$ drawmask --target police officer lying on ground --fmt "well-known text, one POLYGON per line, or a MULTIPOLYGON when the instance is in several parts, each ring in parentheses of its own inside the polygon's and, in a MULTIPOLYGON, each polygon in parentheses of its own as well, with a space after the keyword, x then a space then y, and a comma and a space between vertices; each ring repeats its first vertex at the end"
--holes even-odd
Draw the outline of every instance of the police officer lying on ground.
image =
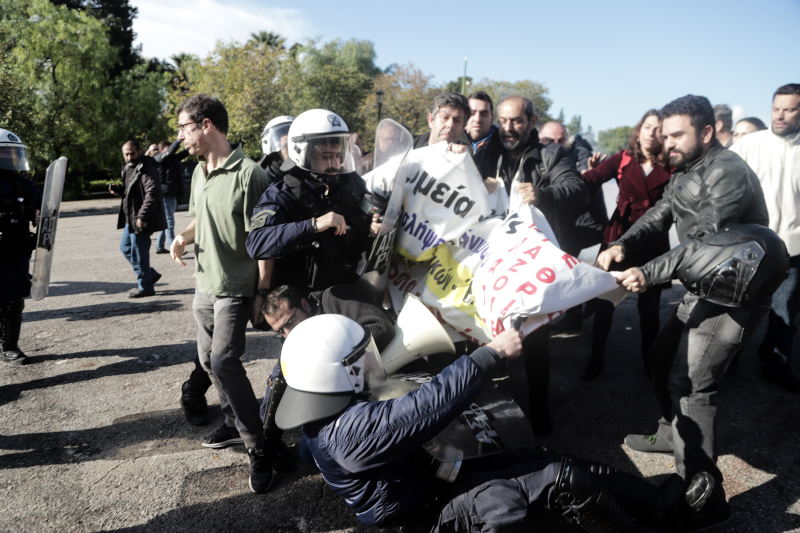
MULTIPOLYGON (((325 314, 341 314, 369 329, 379 350, 383 350, 394 337, 393 325, 383 310, 372 303, 368 295, 351 285, 337 285, 320 292, 311 293, 308 298, 303 297, 303 291, 295 287, 283 285, 269 293, 262 306, 262 310, 266 321, 275 332, 286 338, 293 329, 309 317, 325 314)), ((261 408, 261 417, 264 422, 264 432, 267 443, 267 449, 275 469, 280 472, 291 470, 293 466, 291 454, 281 440, 283 431, 278 428, 275 422, 275 413, 286 387, 279 360, 275 366, 269 379, 261 408)))
POLYGON ((304 288, 308 291, 321 290, 340 283, 353 284, 357 280, 356 267, 363 251, 367 249, 369 237, 374 237, 380 228, 377 218, 364 213, 358 205, 366 191, 365 183, 354 171, 354 161, 350 151, 351 136, 344 121, 333 112, 317 109, 304 112, 292 122, 288 136, 289 159, 281 168, 287 173, 281 182, 271 184, 255 208, 247 241, 247 250, 251 257, 258 259, 275 259, 270 287, 286 284, 304 288))
MULTIPOLYGON (((510 450, 488 457, 464 461, 453 484, 442 482, 415 460, 423 444, 441 432, 475 401, 485 386, 490 383, 499 360, 517 358, 522 348, 522 335, 516 331, 506 331, 470 356, 462 356, 421 388, 396 399, 368 402, 368 392, 378 390, 386 376, 370 330, 341 315, 325 315, 308 318, 296 327, 283 346, 281 363, 288 387, 277 411, 276 422, 283 430, 300 426, 316 463, 330 487, 342 496, 363 524, 387 527, 403 526, 429 531, 499 531, 527 525, 533 511, 544 508, 560 512, 595 532, 641 532, 639 524, 621 507, 622 502, 639 521, 661 521, 677 515, 676 508, 700 509, 713 488, 713 478, 701 472, 685 490, 679 476, 671 476, 660 488, 606 465, 560 454, 541 447, 510 450)), ((670 524, 671 531, 679 530, 679 524, 670 524)))
POLYGON ((8 130, 0 129, 0 329, 2 333, 2 344, 0 351, 2 361, 19 365, 26 364, 27 358, 18 345, 21 327, 24 298, 30 295, 31 283, 29 272, 29 264, 31 253, 34 247, 30 230, 30 223, 37 224, 42 201, 42 194, 33 182, 21 176, 17 171, 29 171, 30 167, 27 156, 27 148, 18 137, 8 130))

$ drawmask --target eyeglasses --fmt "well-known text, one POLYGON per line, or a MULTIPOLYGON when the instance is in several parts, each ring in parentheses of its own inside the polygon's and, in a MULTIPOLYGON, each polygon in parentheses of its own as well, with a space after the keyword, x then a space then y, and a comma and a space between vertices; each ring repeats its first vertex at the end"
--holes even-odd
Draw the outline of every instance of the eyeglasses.
POLYGON ((177 132, 183 132, 185 127, 191 124, 197 124, 196 120, 182 124, 178 124, 177 132))
POLYGON ((296 307, 292 315, 281 328, 275 331, 281 336, 286 336, 289 334, 284 330, 287 328, 291 330, 294 326, 297 311, 296 307))

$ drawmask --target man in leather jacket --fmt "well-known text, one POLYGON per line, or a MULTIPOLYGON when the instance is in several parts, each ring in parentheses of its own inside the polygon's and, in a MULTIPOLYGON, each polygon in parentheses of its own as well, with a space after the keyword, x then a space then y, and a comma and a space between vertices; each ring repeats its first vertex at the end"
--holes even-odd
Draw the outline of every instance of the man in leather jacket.
MULTIPOLYGON (((671 280, 681 264, 709 237, 731 222, 768 225, 768 212, 757 176, 739 156, 723 148, 715 137, 713 108, 706 98, 687 94, 663 107, 662 134, 671 165, 676 170, 660 201, 634 224, 622 237, 598 257, 597 264, 607 271, 613 261, 621 261, 627 253, 639 252, 658 240, 676 222, 680 245, 642 266, 626 270, 619 278, 622 285, 632 292, 642 292, 651 287, 671 280)), ((714 422, 716 411, 714 400, 722 376, 734 355, 749 339, 769 312, 770 299, 743 307, 724 307, 687 292, 663 328, 648 355, 655 391, 662 413, 657 433, 653 435, 628 435, 624 441, 632 450, 648 453, 674 454, 677 473, 686 480, 699 471, 707 471, 715 477, 717 484, 702 517, 696 521, 694 530, 727 521, 731 515, 722 484, 722 475, 716 464, 714 422)))
MULTIPOLYGON (((502 179, 508 192, 515 180, 520 182, 519 191, 523 201, 539 208, 545 216, 559 241, 574 227, 576 215, 585 209, 589 201, 589 191, 565 149, 557 143, 545 145, 541 143, 535 125, 538 119, 530 100, 520 96, 511 96, 501 101, 497 112, 499 128, 476 154, 474 160, 489 189, 493 189, 492 182, 497 179, 502 179)), ((529 388, 529 418, 534 433, 541 438, 552 432, 552 423, 549 413, 549 327, 545 326, 536 330, 525 338, 523 349, 526 372, 529 388)))

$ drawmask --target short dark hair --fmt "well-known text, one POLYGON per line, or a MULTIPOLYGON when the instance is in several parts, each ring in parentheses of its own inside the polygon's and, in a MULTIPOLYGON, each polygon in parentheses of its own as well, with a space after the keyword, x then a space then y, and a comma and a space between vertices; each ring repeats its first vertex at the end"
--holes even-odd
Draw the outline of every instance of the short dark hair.
POLYGON ((757 128, 757 131, 762 131, 767 129, 767 127, 762 120, 756 117, 747 117, 740 120, 739 122, 745 122, 750 124, 757 128))
POLYGON ((131 144, 137 151, 141 152, 142 150, 141 145, 139 141, 135 139, 129 139, 122 145, 123 147, 127 144, 131 144))
POLYGON ((456 93, 445 92, 436 96, 433 101, 430 110, 430 114, 435 117, 441 107, 450 107, 463 110, 465 115, 465 120, 469 117, 470 111, 467 99, 463 95, 456 93))
POLYGON ((207 94, 200 93, 192 96, 182 103, 177 109, 177 114, 184 112, 195 122, 201 122, 207 118, 222 134, 227 134, 228 130, 228 114, 222 102, 214 98, 207 94))
POLYGON ((691 123, 698 135, 707 126, 712 126, 713 138, 717 138, 714 130, 715 120, 714 111, 709 100, 705 97, 692 95, 690 94, 672 101, 662 108, 662 119, 666 119, 676 115, 689 115, 691 123))
POLYGON ((536 113, 533 103, 529 98, 519 95, 513 94, 503 98, 500 103, 501 106, 506 100, 513 98, 519 98, 523 100, 523 109, 526 116, 529 121, 532 121, 536 113))
POLYGON ((171 145, 171 143, 167 140, 163 140, 158 143, 158 149, 161 150, 166 147, 172 146, 171 145))
POLYGON ((729 132, 733 126, 732 111, 730 107, 724 104, 722 105, 717 105, 713 106, 713 109, 715 118, 715 122, 722 121, 724 130, 729 132))
POLYGON ((486 102, 490 105, 490 112, 493 113, 493 103, 491 98, 487 92, 483 91, 477 91, 468 96, 468 101, 473 99, 480 100, 486 102))
POLYGON ((773 101, 775 96, 780 95, 800 95, 800 84, 795 83, 791 84, 787 84, 778 88, 775 92, 773 96, 773 101))
POLYGON ((286 301, 290 309, 301 307, 302 300, 304 296, 298 288, 287 285, 282 285, 269 293, 262 304, 261 311, 266 316, 271 316, 275 314, 280 307, 281 303, 286 301))

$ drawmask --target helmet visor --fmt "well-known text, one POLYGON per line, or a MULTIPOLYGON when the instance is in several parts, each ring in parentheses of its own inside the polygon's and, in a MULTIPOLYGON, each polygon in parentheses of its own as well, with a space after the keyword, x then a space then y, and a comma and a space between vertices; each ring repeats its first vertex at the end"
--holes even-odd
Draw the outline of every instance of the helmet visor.
POLYGON ((765 255, 763 248, 755 242, 751 242, 733 255, 721 263, 702 278, 700 282, 700 295, 713 302, 728 306, 740 306, 744 304, 745 295, 748 287, 755 275, 759 264, 765 255))
POLYGON ((376 387, 381 383, 385 382, 387 377, 379 352, 371 335, 368 329, 364 328, 366 333, 365 338, 359 345, 355 347, 352 353, 342 359, 342 364, 345 368, 346 372, 355 393, 368 392, 376 387))
POLYGON ((9 170, 20 171, 26 171, 30 170, 30 167, 27 155, 27 148, 23 145, 0 145, 0 168, 9 170))
POLYGON ((318 174, 336 175, 342 173, 348 173, 356 171, 356 162, 352 150, 352 134, 348 133, 318 135, 308 140, 308 146, 305 163, 302 167, 318 174))
POLYGON ((288 157, 288 134, 291 123, 289 122, 275 126, 266 131, 262 135, 262 144, 264 155, 270 155, 279 151, 282 153, 282 159, 285 161, 288 157))

